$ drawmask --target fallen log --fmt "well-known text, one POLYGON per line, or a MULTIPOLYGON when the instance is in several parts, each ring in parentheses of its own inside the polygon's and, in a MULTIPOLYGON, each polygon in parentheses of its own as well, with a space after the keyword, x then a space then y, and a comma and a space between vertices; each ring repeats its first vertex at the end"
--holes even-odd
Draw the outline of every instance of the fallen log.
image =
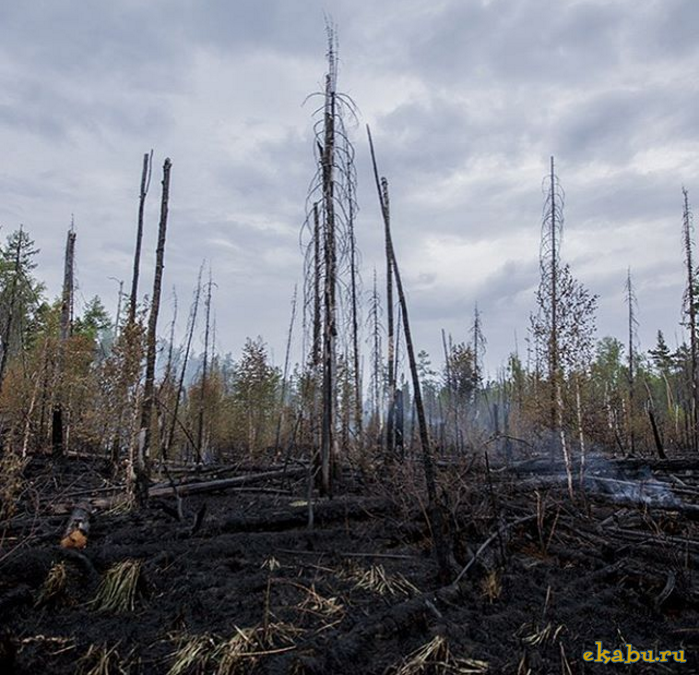
POLYGON ((75 507, 72 512, 60 543, 62 548, 75 549, 83 549, 87 544, 90 526, 90 515, 89 506, 81 504, 75 507))
MULTIPOLYGON (((180 496, 209 493, 227 489, 241 487, 279 478, 284 476, 299 477, 305 474, 305 469, 300 469, 270 471, 261 473, 200 482, 175 482, 176 491, 180 496)), ((85 500, 91 509, 108 509, 119 503, 123 498, 122 493, 111 497, 85 500)), ((173 485, 169 482, 156 484, 149 488, 149 497, 173 497, 173 485)), ((50 511, 55 514, 69 513, 71 506, 65 503, 53 504, 50 511)))

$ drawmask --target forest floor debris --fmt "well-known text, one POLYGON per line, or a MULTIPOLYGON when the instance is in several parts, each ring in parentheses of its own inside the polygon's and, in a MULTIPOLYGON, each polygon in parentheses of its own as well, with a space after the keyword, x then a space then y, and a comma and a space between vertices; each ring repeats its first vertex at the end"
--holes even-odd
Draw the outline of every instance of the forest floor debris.
POLYGON ((270 491, 240 492, 231 483, 211 492, 190 491, 183 499, 184 522, 167 513, 168 494, 155 497, 146 511, 95 509, 87 547, 80 551, 59 547, 65 517, 52 508, 72 492, 76 499, 102 498, 109 479, 96 460, 67 458, 52 464, 37 456, 23 469, 28 488, 13 515, 0 523, 0 642, 16 673, 264 673, 371 674, 406 673, 609 673, 611 666, 582 660, 598 641, 612 649, 629 644, 644 650, 684 650, 687 663, 635 663, 631 672, 699 672, 699 524, 693 514, 699 505, 699 461, 680 457, 672 461, 608 460, 592 463, 573 504, 562 466, 540 457, 506 467, 492 465, 492 495, 480 465, 445 462, 439 478, 454 566, 454 583, 439 587, 430 548, 431 534, 420 503, 422 493, 408 467, 385 469, 380 482, 357 475, 334 500, 316 500, 313 531, 307 529, 307 489, 301 477, 275 475, 255 484, 270 491), (206 503, 206 514, 196 531, 189 524, 206 503))

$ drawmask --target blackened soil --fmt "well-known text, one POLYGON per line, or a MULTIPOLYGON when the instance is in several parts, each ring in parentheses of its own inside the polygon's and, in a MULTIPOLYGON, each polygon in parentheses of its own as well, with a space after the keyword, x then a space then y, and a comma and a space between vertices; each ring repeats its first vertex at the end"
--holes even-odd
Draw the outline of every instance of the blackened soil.
POLYGON ((489 538, 499 530, 455 588, 438 581, 418 481, 407 469, 371 483, 347 483, 339 496, 316 503, 313 530, 308 531, 303 482, 292 484, 287 494, 275 482, 263 485, 267 492, 227 491, 184 498, 184 521, 176 520, 174 499, 155 500, 145 512, 101 509, 94 516, 87 549, 79 553, 58 547, 67 516, 51 514, 59 503, 82 500, 81 490, 104 489, 108 477, 98 463, 67 459, 56 466, 37 460, 25 470, 32 487, 25 492, 20 511, 0 528, 0 673, 307 673, 397 673, 412 660, 413 673, 699 673, 699 614, 696 564, 699 553, 698 527, 678 510, 623 506, 599 496, 573 505, 562 486, 528 484, 520 477, 496 479, 491 494, 477 469, 444 469, 442 498, 455 577, 489 538), (132 608, 122 612, 100 609, 94 600, 109 569, 128 560, 141 562, 132 608), (590 664, 581 657, 601 640, 604 649, 683 650, 687 663, 590 664), (440 647, 417 668, 416 653, 427 644, 440 647), (52 587, 47 581, 55 573, 62 564, 61 582, 52 587), (185 661, 186 646, 199 660, 185 661), (197 513, 204 517, 195 531, 197 513))

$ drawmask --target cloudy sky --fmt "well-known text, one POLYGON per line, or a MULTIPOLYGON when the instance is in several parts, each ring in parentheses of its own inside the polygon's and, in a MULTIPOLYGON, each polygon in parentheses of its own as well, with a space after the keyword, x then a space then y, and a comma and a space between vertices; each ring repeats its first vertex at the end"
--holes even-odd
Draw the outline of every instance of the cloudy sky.
POLYGON ((154 147, 156 168, 147 213, 143 292, 150 288, 157 226, 160 170, 167 155, 173 162, 165 280, 167 304, 176 285, 183 316, 201 260, 210 261, 218 287, 215 299, 218 348, 238 354, 246 336, 263 335, 281 362, 294 284, 301 279, 302 261, 299 239, 308 185, 313 173, 312 104, 303 100, 321 87, 325 65, 324 13, 337 23, 341 58, 339 85, 359 106, 358 126, 354 128, 360 212, 357 227, 365 287, 370 285, 373 266, 383 271, 381 230, 363 125, 371 124, 381 167, 391 182, 395 244, 409 297, 417 345, 440 361, 442 327, 459 340, 467 338, 474 302, 482 309, 491 374, 518 342, 522 353, 537 280, 543 178, 552 154, 567 196, 563 257, 583 283, 600 296, 599 334, 625 335, 623 288, 628 265, 638 288, 641 347, 650 348, 660 327, 673 345, 678 335, 683 278, 681 242, 682 184, 699 200, 699 40, 699 3, 692 0, 341 0, 114 0, 110 3, 63 0, 0 2, 0 224, 5 235, 23 222, 41 249, 38 272, 53 296, 59 292, 65 234, 74 213, 77 232, 78 304, 98 293, 113 312, 119 277, 129 285, 142 154, 154 147))

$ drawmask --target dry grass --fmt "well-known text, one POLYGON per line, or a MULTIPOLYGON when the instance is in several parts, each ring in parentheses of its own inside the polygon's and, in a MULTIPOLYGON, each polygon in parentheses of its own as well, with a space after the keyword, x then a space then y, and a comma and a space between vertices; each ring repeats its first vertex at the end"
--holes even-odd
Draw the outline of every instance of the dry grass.
POLYGON ((541 629, 538 624, 526 624, 521 627, 517 634, 525 644, 532 646, 543 645, 552 642, 558 641, 561 633, 565 628, 564 624, 555 627, 550 623, 548 623, 541 629))
POLYGON ((502 584, 500 574, 495 570, 491 570, 481 581, 480 585, 483 595, 488 598, 488 599, 491 604, 500 597, 502 590, 502 584))
POLYGON ((451 653, 448 642, 443 636, 437 636, 430 641, 407 656, 399 665, 395 666, 387 671, 392 675, 425 675, 429 674, 440 675, 456 675, 479 674, 488 673, 488 663, 483 661, 454 657, 451 653))
POLYGON ((100 645, 91 645, 87 652, 77 663, 77 672, 81 675, 127 675, 129 668, 122 660, 116 650, 117 645, 108 650, 106 646, 100 645))
POLYGON ((132 612, 135 608, 142 565, 141 561, 133 560, 126 560, 111 567, 106 573, 98 588, 97 593, 92 603, 97 611, 108 611, 118 613, 132 612))
POLYGON ((50 569, 45 580, 40 589, 34 606, 46 604, 50 602, 54 602, 62 598, 65 594, 68 578, 67 568, 64 561, 59 563, 54 563, 50 569))
POLYGON ((382 565, 373 565, 366 571, 354 573, 348 577, 356 581, 355 588, 359 588, 372 591, 382 595, 400 596, 401 595, 407 596, 420 594, 420 590, 410 582, 401 574, 388 575, 382 565))
POLYGON ((179 641, 181 646, 171 655, 173 663, 167 675, 183 675, 190 672, 217 675, 241 675, 252 671, 260 659, 266 656, 287 652, 295 649, 294 641, 303 631, 289 624, 281 623, 273 623, 266 627, 256 626, 245 629, 234 627, 235 633, 228 639, 212 636, 182 636, 179 641))
POLYGON ((6 449, 0 459, 0 521, 11 518, 15 514, 19 497, 24 487, 23 473, 28 459, 6 449))

